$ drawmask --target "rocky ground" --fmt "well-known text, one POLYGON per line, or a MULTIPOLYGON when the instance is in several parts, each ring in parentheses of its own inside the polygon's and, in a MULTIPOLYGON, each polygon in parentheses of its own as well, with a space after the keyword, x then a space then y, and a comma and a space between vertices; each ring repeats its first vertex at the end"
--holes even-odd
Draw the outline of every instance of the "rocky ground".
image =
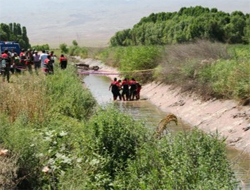
MULTIPOLYGON (((227 137, 226 141, 228 145, 233 146, 240 150, 250 153, 250 105, 244 106, 240 106, 237 101, 231 100, 219 100, 215 99, 207 101, 202 101, 199 97, 194 94, 186 93, 181 93, 181 90, 177 88, 170 85, 166 85, 158 83, 153 82, 145 85, 142 87, 141 96, 147 99, 158 107, 165 112, 174 114, 183 121, 187 123, 191 126, 195 126, 204 131, 209 133, 213 133, 218 132, 222 137, 227 137)), ((97 60, 89 59, 80 60, 78 57, 79 61, 83 62, 92 66, 96 66, 96 65, 100 67, 99 71, 102 71, 110 73, 118 73, 118 71, 114 68, 109 67, 97 60)), ((119 77, 119 75, 108 75, 109 78, 119 77)))

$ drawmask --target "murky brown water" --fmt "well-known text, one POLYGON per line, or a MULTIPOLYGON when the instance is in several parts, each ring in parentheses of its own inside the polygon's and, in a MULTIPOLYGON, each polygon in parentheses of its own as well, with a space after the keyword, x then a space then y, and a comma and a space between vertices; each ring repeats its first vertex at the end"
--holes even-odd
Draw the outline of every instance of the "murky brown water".
MULTIPOLYGON (((142 120, 150 130, 151 129, 155 128, 161 120, 161 119, 165 117, 167 113, 164 112, 148 101, 144 100, 139 101, 130 101, 126 102, 120 101, 116 101, 115 104, 121 111, 126 113, 132 115, 135 120, 142 120)), ((250 155, 244 153, 244 152, 228 147, 227 152, 228 158, 241 184, 242 189, 250 189, 250 155)), ((88 75, 84 76, 83 80, 85 84, 90 90, 93 95, 101 106, 104 106, 113 103, 111 90, 109 92, 109 86, 111 82, 110 79, 104 76, 88 75)), ((184 123, 185 122, 178 121, 178 127, 174 123, 169 125, 169 129, 173 131, 178 131, 189 130, 192 128, 184 123)))

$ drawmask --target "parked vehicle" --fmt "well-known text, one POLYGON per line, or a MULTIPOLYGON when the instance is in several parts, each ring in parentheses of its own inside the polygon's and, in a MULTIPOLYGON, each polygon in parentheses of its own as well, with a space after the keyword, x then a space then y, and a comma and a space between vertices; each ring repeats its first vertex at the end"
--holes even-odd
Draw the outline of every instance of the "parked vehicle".
POLYGON ((7 49, 11 52, 13 50, 19 55, 21 51, 21 49, 19 43, 12 41, 0 41, 0 53, 2 54, 6 48, 7 49))

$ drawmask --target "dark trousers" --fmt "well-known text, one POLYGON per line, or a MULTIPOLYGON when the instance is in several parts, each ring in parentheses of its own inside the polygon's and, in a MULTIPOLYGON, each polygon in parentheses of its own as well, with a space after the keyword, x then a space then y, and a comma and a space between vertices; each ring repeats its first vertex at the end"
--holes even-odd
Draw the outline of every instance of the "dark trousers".
POLYGON ((35 70, 36 70, 41 68, 41 64, 40 61, 34 61, 34 66, 35 70))
POLYGON ((9 82, 10 76, 10 68, 8 67, 4 67, 6 68, 2 68, 1 72, 2 78, 3 83, 5 81, 5 77, 6 77, 8 82, 9 82))
POLYGON ((61 65, 61 69, 66 69, 67 67, 67 63, 66 62, 62 62, 61 65))

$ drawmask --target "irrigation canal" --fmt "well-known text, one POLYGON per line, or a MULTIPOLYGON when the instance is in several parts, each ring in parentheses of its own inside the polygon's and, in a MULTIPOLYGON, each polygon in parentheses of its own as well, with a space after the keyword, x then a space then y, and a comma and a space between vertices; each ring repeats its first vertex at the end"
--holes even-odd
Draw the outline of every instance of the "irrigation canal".
MULTIPOLYGON (((154 130, 162 118, 163 119, 167 113, 162 111, 148 101, 144 100, 139 101, 125 101, 127 102, 120 101, 116 101, 115 104, 119 110, 123 112, 131 115, 136 120, 142 120, 149 129, 154 130)), ((89 75, 83 75, 83 81, 88 89, 89 89, 97 101, 100 106, 105 106, 113 102, 112 98, 112 94, 109 90, 109 86, 111 82, 109 78, 105 76, 89 75)), ((233 169, 241 183, 244 184, 242 189, 250 189, 250 157, 249 155, 235 149, 229 147, 227 150, 228 159, 232 164, 233 169)), ((183 122, 178 121, 178 126, 175 125, 175 123, 171 122, 168 128, 173 132, 181 131, 186 130, 190 130, 192 127, 188 126, 183 122)))

